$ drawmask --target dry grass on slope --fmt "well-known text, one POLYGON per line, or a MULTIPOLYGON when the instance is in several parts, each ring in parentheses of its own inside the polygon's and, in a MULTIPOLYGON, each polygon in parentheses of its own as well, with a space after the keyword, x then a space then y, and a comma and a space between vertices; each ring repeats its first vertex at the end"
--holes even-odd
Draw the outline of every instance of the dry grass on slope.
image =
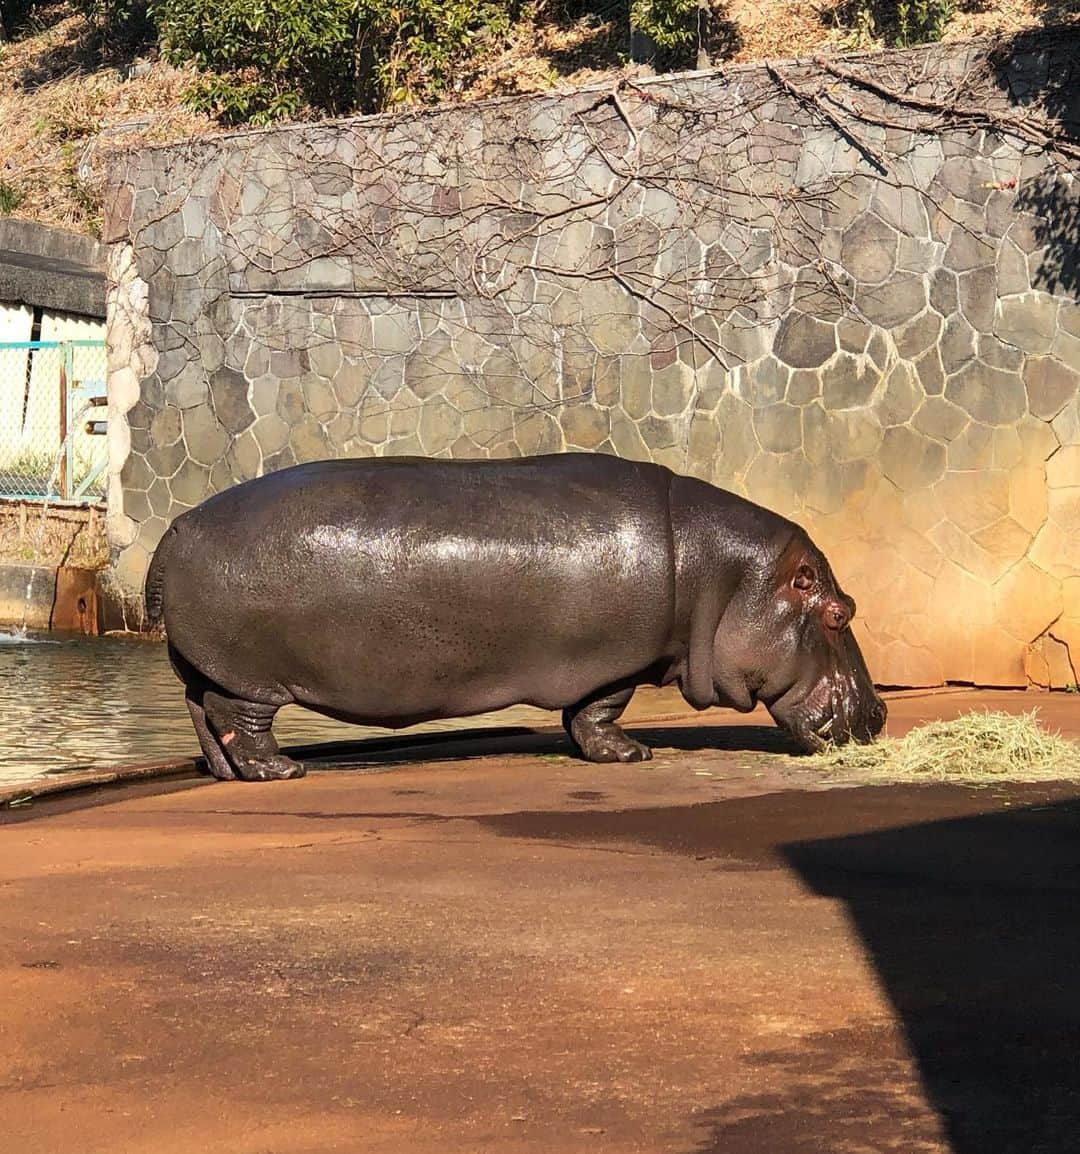
POLYGON ((39 9, 36 22, 21 38, 0 48, 0 210, 13 202, 12 215, 79 231, 95 232, 99 223, 103 149, 119 145, 168 142, 218 130, 211 120, 191 113, 180 102, 181 93, 191 82, 191 73, 153 62, 128 79, 131 58, 103 51, 97 34, 82 16, 71 15, 65 3, 39 9))

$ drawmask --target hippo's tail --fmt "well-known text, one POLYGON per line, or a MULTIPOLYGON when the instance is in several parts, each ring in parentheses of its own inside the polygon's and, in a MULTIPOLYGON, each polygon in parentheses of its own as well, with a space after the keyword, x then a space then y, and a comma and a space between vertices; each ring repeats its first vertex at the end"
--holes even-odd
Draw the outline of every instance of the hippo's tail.
POLYGON ((145 611, 144 626, 147 631, 159 631, 163 626, 165 569, 172 539, 175 532, 174 527, 170 527, 160 541, 150 561, 144 585, 144 605, 145 611))

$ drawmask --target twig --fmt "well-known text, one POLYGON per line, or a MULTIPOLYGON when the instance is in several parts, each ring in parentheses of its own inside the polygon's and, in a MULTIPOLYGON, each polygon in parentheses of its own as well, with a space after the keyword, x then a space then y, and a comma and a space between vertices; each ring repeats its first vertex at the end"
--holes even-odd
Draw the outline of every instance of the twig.
POLYGON ((1045 148, 1052 148, 1066 155, 1080 158, 1080 147, 1066 141, 1066 131, 1057 128, 1048 121, 1026 115, 993 112, 985 106, 938 101, 905 93, 881 84, 862 74, 836 64, 822 56, 814 56, 814 63, 830 75, 869 92, 889 102, 920 111, 957 120, 967 120, 1011 133, 1045 148))
POLYGON ((799 103, 814 110, 843 137, 847 140, 883 175, 888 175, 888 168, 883 158, 855 135, 848 126, 826 108, 816 95, 795 85, 789 78, 785 76, 770 62, 766 62, 765 66, 769 75, 779 86, 799 103))

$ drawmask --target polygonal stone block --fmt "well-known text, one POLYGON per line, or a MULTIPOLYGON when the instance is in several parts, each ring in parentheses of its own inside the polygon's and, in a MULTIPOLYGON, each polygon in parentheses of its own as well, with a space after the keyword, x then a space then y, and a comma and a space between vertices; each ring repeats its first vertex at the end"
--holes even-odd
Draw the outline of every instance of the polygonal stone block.
POLYGON ((912 368, 905 362, 897 362, 886 379, 885 389, 876 411, 883 426, 904 424, 912 417, 924 400, 924 393, 912 368))
POLYGON ((998 250, 996 266, 996 281, 997 295, 1002 297, 1010 295, 1027 293, 1030 287, 1026 257, 1010 241, 1003 241, 998 250))
POLYGON ((154 476, 171 477, 186 459, 188 454, 182 439, 170 446, 156 447, 149 450, 146 454, 146 463, 154 476))
POLYGON ((994 430, 978 421, 970 421, 961 433, 949 443, 947 453, 948 468, 952 470, 971 470, 992 468, 994 463, 994 430))
MULTIPOLYGON (((240 482, 257 477, 261 473, 262 463, 262 454, 251 427, 235 440, 226 453, 225 460, 229 473, 230 481, 240 482)), ((212 473, 211 478, 211 487, 215 487, 212 473)))
POLYGON ((896 266, 898 237, 894 229, 872 213, 867 213, 857 218, 844 233, 841 251, 841 258, 844 268, 859 281, 868 284, 877 284, 887 279, 894 271, 896 266))
POLYGON ((787 402, 798 406, 804 405, 819 397, 822 393, 821 370, 807 369, 800 369, 792 371, 786 394, 787 402))
POLYGON ((334 391, 329 382, 316 376, 309 376, 300 381, 300 386, 306 411, 323 420, 340 411, 340 406, 334 391))
POLYGON ((930 295, 930 302, 933 308, 945 318, 954 312, 958 305, 958 280, 956 274, 943 267, 935 270, 931 278, 930 295))
POLYGON ((893 333, 894 339, 898 355, 907 359, 914 359, 933 346, 940 336, 943 328, 942 318, 935 312, 929 309, 893 333))
POLYGON ((906 491, 925 489, 939 481, 944 474, 946 466, 946 453, 943 445, 907 426, 898 426, 887 428, 883 436, 879 457, 883 474, 900 489, 906 491))
POLYGON ((995 258, 995 249, 993 244, 983 239, 985 225, 981 220, 966 227, 957 227, 952 231, 943 259, 946 267, 957 273, 987 266, 993 266, 995 258))
POLYGON ((1025 644, 1035 641, 1060 615, 1062 610, 1062 594, 1060 581, 1026 558, 1008 571, 994 587, 994 599, 997 624, 1015 638, 1025 644))
POLYGON ((1029 410, 1035 416, 1047 421, 1053 420, 1062 410, 1068 402, 1080 393, 1080 372, 1076 372, 1049 356, 1034 356, 1026 359, 1022 375, 1027 392, 1029 410))
POLYGON ((201 405, 184 411, 183 430, 187 456, 197 463, 210 467, 222 457, 229 443, 230 437, 220 423, 209 405, 201 405))
POLYGON ((209 483, 210 470, 206 467, 188 459, 169 481, 169 488, 175 503, 191 507, 199 504, 210 494, 209 483))
POLYGON ((308 351, 310 365, 312 370, 320 376, 328 380, 334 378, 342 363, 342 351, 338 344, 330 342, 313 344, 308 351))
POLYGON ((610 416, 609 411, 587 403, 580 403, 569 406, 563 410, 560 421, 565 439, 568 447, 590 450, 594 450, 607 439, 610 432, 610 416))
POLYGON ((693 371, 686 365, 678 362, 654 374, 652 386, 653 401, 652 406, 654 412, 661 417, 674 416, 684 411, 690 401, 694 383, 693 371))
POLYGON ((875 286, 859 285, 856 291, 856 303, 861 312, 867 319, 885 329, 894 329, 921 313, 927 306, 927 286, 922 276, 917 274, 902 274, 892 277, 883 284, 875 286))
POLYGON ((1080 445, 1065 445, 1050 456, 1046 463, 1046 476, 1048 487, 1053 488, 1080 487, 1080 445))
POLYGON ((649 358, 644 356, 627 356, 623 358, 622 373, 622 405, 629 416, 636 420, 643 418, 652 410, 652 371, 649 358))
POLYGON ((450 447, 463 431, 462 416, 457 410, 441 397, 434 397, 421 407, 418 428, 418 435, 426 453, 432 455, 450 447))
POLYGON ((180 438, 182 431, 182 417, 180 409, 170 406, 166 406, 156 413, 151 423, 150 432, 152 443, 156 446, 172 445, 180 438))
POLYGON ((882 439, 883 431, 875 413, 871 410, 863 408, 827 413, 827 426, 830 453, 839 461, 853 461, 872 457, 878 449, 882 439))
POLYGON ((789 313, 781 323, 774 345, 773 352, 777 358, 793 368, 811 368, 824 364, 837 349, 837 336, 835 326, 821 321, 804 313, 789 313))
POLYGON ((774 357, 770 355, 743 370, 741 378, 749 383, 744 393, 753 405, 768 405, 784 399, 786 393, 791 370, 774 357))
POLYGON ((314 416, 305 413, 293 427, 290 433, 289 446, 297 462, 321 460, 328 456, 328 445, 326 435, 322 426, 314 416))
POLYGON ((992 524, 1009 513, 1009 475, 1003 470, 984 469, 970 472, 947 472, 937 486, 937 495, 949 520, 965 532, 972 533, 992 524))
POLYGON ((989 425, 1004 425, 1018 420, 1026 411, 1026 391, 1019 375, 992 368, 974 359, 949 378, 945 388, 946 398, 965 410, 975 419, 989 425))
POLYGON ((959 274, 959 304, 961 313, 973 328, 978 332, 987 332, 993 325, 995 307, 995 273, 992 267, 984 267, 959 274))
POLYGON ((783 403, 779 403, 760 408, 755 408, 753 414, 753 426, 758 441, 762 448, 772 452, 787 452, 800 447, 802 438, 801 425, 801 414, 799 408, 783 403))
POLYGON ((1004 568, 1009 568, 1026 555, 1033 539, 1033 533, 1024 528, 1010 515, 1001 519, 973 534, 973 541, 994 557, 1000 559, 1004 568))
POLYGON ((976 338, 976 350, 978 358, 989 366, 1009 371, 1018 371, 1024 363, 1025 357, 1022 351, 1011 345, 1006 344, 988 333, 977 333, 976 338))
POLYGON ((971 362, 975 355, 975 332, 965 319, 957 314, 946 319, 942 337, 938 346, 944 373, 951 375, 971 362))
POLYGON ((879 372, 869 364, 867 358, 839 352, 821 371, 823 386, 823 400, 826 410, 840 410, 861 407, 869 402, 881 378, 879 372))
POLYGON ((994 333, 1002 340, 1017 346, 1030 354, 1049 353, 1055 334, 1059 303, 1056 298, 1040 292, 1030 292, 1020 295, 1007 297, 998 302, 994 333))
POLYGON ((215 413, 224 428, 233 433, 239 433, 249 426, 256 418, 248 400, 248 384, 242 374, 234 370, 224 367, 211 374, 209 383, 215 413))

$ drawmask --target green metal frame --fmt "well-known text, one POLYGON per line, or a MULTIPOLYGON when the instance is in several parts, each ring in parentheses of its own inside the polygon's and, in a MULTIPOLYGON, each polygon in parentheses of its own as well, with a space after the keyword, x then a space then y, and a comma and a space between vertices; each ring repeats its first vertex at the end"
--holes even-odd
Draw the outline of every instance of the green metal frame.
POLYGON ((64 388, 61 433, 64 462, 63 482, 55 498, 50 494, 5 494, 7 499, 44 501, 62 504, 90 504, 99 499, 94 495, 88 495, 88 490, 100 477, 107 467, 107 460, 101 462, 71 491, 71 479, 74 475, 75 458, 74 433, 73 423, 87 414, 91 409, 105 406, 88 406, 91 398, 106 395, 106 380, 78 381, 74 380, 74 350, 80 348, 106 348, 106 342, 101 339, 75 339, 66 341, 16 341, 0 342, 0 350, 17 349, 31 351, 62 349, 61 371, 64 388))

